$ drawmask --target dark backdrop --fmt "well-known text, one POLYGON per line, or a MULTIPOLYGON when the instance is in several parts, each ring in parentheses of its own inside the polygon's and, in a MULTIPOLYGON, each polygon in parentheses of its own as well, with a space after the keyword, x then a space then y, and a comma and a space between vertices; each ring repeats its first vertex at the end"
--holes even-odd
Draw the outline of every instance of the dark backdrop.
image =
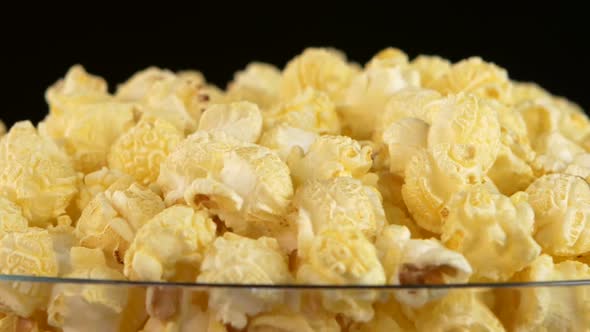
POLYGON ((56 17, 48 15, 46 20, 25 20, 14 23, 2 22, 2 99, 0 117, 9 124, 19 119, 30 118, 38 122, 47 111, 43 96, 45 88, 62 76, 70 65, 81 62, 90 72, 106 77, 112 88, 137 70, 153 65, 175 69, 194 68, 203 71, 209 80, 223 87, 235 70, 243 67, 251 60, 267 61, 281 66, 307 46, 334 46, 346 52, 351 59, 363 63, 385 46, 395 46, 404 50, 412 57, 420 53, 441 55, 454 61, 476 54, 508 69, 511 77, 520 80, 535 81, 556 94, 566 96, 590 110, 590 93, 588 89, 590 62, 585 48, 590 38, 588 26, 582 10, 570 7, 556 8, 551 4, 542 11, 518 10, 488 3, 488 8, 458 9, 432 6, 420 3, 416 8, 385 8, 375 4, 356 9, 344 4, 333 4, 340 7, 323 9, 307 4, 298 5, 299 9, 279 8, 272 12, 233 7, 232 3, 225 3, 227 8, 188 9, 172 7, 164 12, 158 7, 151 13, 128 13, 117 15, 113 8, 97 15, 89 15, 89 11, 56 17))

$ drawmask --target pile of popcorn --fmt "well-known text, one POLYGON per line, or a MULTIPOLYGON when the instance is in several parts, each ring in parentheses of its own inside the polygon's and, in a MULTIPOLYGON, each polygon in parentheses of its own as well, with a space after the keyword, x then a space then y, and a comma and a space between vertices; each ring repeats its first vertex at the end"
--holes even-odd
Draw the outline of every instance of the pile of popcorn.
MULTIPOLYGON (((256 61, 237 73, 224 91, 208 82, 199 71, 172 71, 152 67, 137 73, 110 94, 105 80, 76 65, 45 92, 50 114, 35 127, 29 120, 16 123, 7 132, 2 124, 0 144, 0 273, 52 277, 145 281, 280 285, 289 284, 338 285, 423 285, 480 282, 526 282, 590 278, 590 121, 578 105, 551 94, 534 84, 509 80, 506 70, 476 57, 453 63, 436 56, 419 56, 410 61, 401 50, 389 48, 379 52, 364 66, 348 61, 343 53, 333 49, 309 48, 289 62, 283 70, 256 61)), ((0 331, 92 331, 144 331, 477 331, 580 331, 590 327, 590 288, 457 289, 453 290, 425 288, 381 292, 371 289, 298 291, 212 289, 207 293, 151 288, 147 290, 100 285, 45 284, 2 282, 0 286, 0 331)))

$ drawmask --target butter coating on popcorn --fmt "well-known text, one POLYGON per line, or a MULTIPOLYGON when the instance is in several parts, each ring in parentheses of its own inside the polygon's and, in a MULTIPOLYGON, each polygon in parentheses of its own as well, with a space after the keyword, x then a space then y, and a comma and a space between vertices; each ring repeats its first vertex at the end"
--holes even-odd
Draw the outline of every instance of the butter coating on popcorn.
POLYGON ((204 210, 197 211, 190 207, 177 205, 164 210, 145 223, 138 231, 125 255, 125 266, 124 273, 130 280, 149 280, 153 281, 174 280, 194 280, 195 276, 183 275, 187 271, 197 271, 206 251, 215 238, 216 226, 204 210))
POLYGON ((261 113, 257 105, 249 102, 236 102, 228 104, 217 104, 209 106, 202 115, 199 122, 198 130, 205 131, 220 131, 241 141, 251 143, 255 143, 261 135, 263 121, 261 113))
POLYGON ((23 214, 33 225, 44 226, 50 223, 60 215, 65 214, 65 210, 74 196, 77 192, 78 177, 68 156, 49 139, 41 137, 29 121, 17 122, 0 142, 0 194, 14 202, 22 208, 23 214))
POLYGON ((480 281, 506 281, 514 274, 530 264, 540 254, 541 249, 533 238, 533 227, 535 215, 532 207, 528 204, 526 194, 520 192, 511 197, 505 196, 483 185, 476 185, 455 194, 444 208, 446 212, 443 221, 441 239, 448 248, 460 252, 467 258, 474 270, 473 280, 480 281))
MULTIPOLYGON (((239 236, 228 231, 223 236, 216 239, 211 249, 206 254, 201 267, 201 272, 197 278, 197 282, 210 283, 280 284, 292 283, 292 279, 288 267, 286 255, 282 253, 277 241, 273 238, 261 237, 255 240, 239 236)), ((219 289, 210 291, 209 307, 217 311, 217 316, 221 321, 239 329, 245 327, 247 320, 247 316, 252 316, 262 312, 283 301, 283 295, 281 291, 275 290, 241 290, 219 289)))
POLYGON ((542 177, 533 182, 526 191, 529 196, 529 201, 535 213, 534 238, 547 253, 556 256, 569 256, 585 254, 590 250, 590 231, 587 226, 590 210, 590 188, 587 182, 579 177, 565 174, 550 174, 542 177))
POLYGON ((111 148, 108 155, 108 165, 110 169, 118 170, 131 175, 141 184, 146 185, 156 181, 159 174, 159 170, 160 164, 166 157, 180 142, 184 138, 182 133, 172 125, 164 120, 148 116, 143 116, 141 120, 132 128, 118 138, 111 148))
POLYGON ((244 70, 235 73, 233 81, 228 84, 227 91, 227 98, 234 101, 248 101, 257 104, 262 110, 266 111, 279 102, 279 98, 281 79, 281 73, 279 69, 270 64, 258 62, 252 62, 246 66, 244 70))

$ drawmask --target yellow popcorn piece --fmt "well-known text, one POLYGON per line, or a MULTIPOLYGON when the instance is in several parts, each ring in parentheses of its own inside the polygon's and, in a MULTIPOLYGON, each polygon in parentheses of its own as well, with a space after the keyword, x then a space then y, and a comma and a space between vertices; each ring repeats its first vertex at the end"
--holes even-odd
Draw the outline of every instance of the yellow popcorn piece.
MULTIPOLYGON (((233 283, 256 284, 288 284, 292 280, 288 267, 287 257, 282 252, 277 241, 273 238, 261 237, 256 240, 246 238, 227 231, 223 236, 216 239, 211 248, 206 254, 201 267, 201 272, 197 278, 197 282, 208 283, 233 283)), ((245 328, 247 321, 247 316, 252 316, 268 310, 283 301, 284 293, 277 290, 248 290, 212 289, 209 293, 208 307, 217 311, 217 319, 238 329, 245 328)))
MULTIPOLYGON (((151 66, 134 74, 129 79, 117 87, 116 96, 119 99, 126 101, 141 101, 149 94, 150 90, 155 83, 160 81, 171 80, 176 77, 172 71, 151 66)), ((201 84, 204 80, 201 76, 195 81, 201 84)))
POLYGON ((143 113, 164 119, 172 124, 185 135, 193 132, 197 129, 198 123, 202 113, 209 105, 221 102, 224 99, 223 92, 214 86, 205 84, 190 78, 172 77, 154 82, 145 96, 140 102, 140 109, 143 113))
POLYGON ((333 315, 325 311, 325 309, 311 301, 304 300, 301 307, 297 310, 293 310, 287 307, 280 307, 269 312, 262 313, 252 318, 249 322, 247 332, 266 332, 270 331, 283 332, 340 332, 341 328, 333 315))
POLYGON ((430 125, 432 123, 441 103, 442 96, 437 91, 419 88, 405 88, 393 94, 389 99, 383 110, 379 116, 375 124, 375 129, 372 138, 374 142, 379 143, 383 142, 383 132, 394 123, 405 118, 415 118, 421 120, 430 125))
POLYGON ((366 139, 370 138, 376 125, 378 115, 382 112, 391 96, 396 92, 408 87, 420 87, 420 76, 418 72, 406 66, 373 65, 369 66, 352 80, 338 109, 343 122, 343 132, 352 137, 358 139, 366 139))
POLYGON ((39 126, 39 132, 54 139, 68 154, 72 159, 76 170, 87 173, 97 170, 106 165, 106 159, 108 151, 117 138, 135 124, 136 107, 132 104, 119 102, 110 98, 99 101, 74 103, 63 109, 61 113, 50 113, 39 126))
POLYGON ((461 289, 457 290, 453 290, 446 296, 439 301, 433 302, 418 310, 413 320, 417 331, 471 331, 504 332, 506 330, 500 321, 488 307, 479 299, 478 295, 475 291, 461 289))
POLYGON ((381 196, 374 187, 364 185, 361 181, 348 177, 338 177, 327 180, 309 180, 297 190, 293 199, 294 213, 291 217, 298 230, 298 247, 300 255, 304 255, 311 244, 316 235, 327 229, 337 230, 348 229, 359 232, 366 236, 372 242, 385 224, 385 214, 381 202, 381 196))
POLYGON ((282 73, 280 88, 280 95, 282 100, 291 99, 297 96, 308 87, 327 93, 332 101, 338 102, 343 96, 347 87, 357 73, 357 69, 346 62, 346 58, 341 53, 331 49, 321 48, 308 48, 301 54, 292 59, 286 66, 282 73))
POLYGON ((103 100, 108 97, 108 86, 105 80, 101 77, 89 74, 82 65, 75 65, 69 68, 64 78, 59 80, 46 90, 45 94, 45 98, 50 107, 50 112, 57 115, 61 115, 65 108, 68 108, 79 102, 103 100))
POLYGON ((279 69, 270 64, 259 62, 253 62, 248 64, 244 70, 236 72, 233 80, 227 85, 227 99, 235 101, 248 101, 256 104, 264 111, 268 110, 279 102, 280 87, 281 81, 281 73, 279 69))
MULTIPOLYGON (((68 284, 58 284, 53 287, 48 308, 48 321, 50 325, 68 331, 117 331, 122 319, 121 314, 127 305, 128 297, 128 292, 126 288, 113 285, 90 285, 68 284)), ((117 271, 108 267, 102 252, 97 249, 90 249, 79 247, 73 247, 70 253, 73 267, 73 271, 63 277, 70 278, 123 280, 124 276, 117 271)))
POLYGON ((531 206, 528 204, 526 194, 520 192, 511 197, 507 197, 483 185, 475 185, 463 191, 454 194, 446 206, 443 221, 441 240, 449 248, 464 254, 474 270, 473 281, 506 281, 514 274, 530 264, 540 254, 541 249, 533 238, 533 227, 535 215, 531 206))
MULTIPOLYGON (((314 237, 310 246, 302 255, 304 257, 297 271, 296 276, 298 283, 322 285, 385 285, 386 278, 384 270, 378 258, 375 246, 358 231, 349 229, 326 229, 314 237)), ((376 290, 348 291, 325 290, 321 291, 323 307, 336 314, 341 314, 357 322, 365 322, 370 320, 374 313, 372 305, 377 299, 379 294, 376 290)))
MULTIPOLYGON (((513 331, 582 331, 590 327, 589 302, 590 293, 587 285, 578 287, 525 287, 514 289, 508 289, 496 290, 500 295, 498 304, 500 317, 508 330, 513 331)), ((590 268, 583 263, 572 261, 566 261, 555 264, 549 255, 541 255, 528 267, 515 277, 516 282, 527 282, 561 280, 578 280, 590 278, 590 268)))
POLYGON ((189 207, 177 205, 167 208, 145 223, 138 231, 125 255, 125 264, 124 273, 130 280, 148 280, 152 281, 175 280, 194 280, 196 272, 208 248, 215 238, 216 225, 209 217, 206 211, 197 211, 189 207), (188 272, 189 276, 182 275, 183 272, 188 272))
POLYGON ((433 153, 422 151, 413 156, 406 167, 404 182, 402 189, 402 197, 409 212, 419 226, 432 233, 440 233, 442 225, 441 214, 444 205, 453 193, 457 192, 472 184, 480 183, 485 181, 478 164, 473 162, 469 165, 461 165, 453 159, 454 154, 462 155, 463 151, 451 148, 446 145, 442 144, 433 149, 433 153))
POLYGON ((276 152, 283 161, 287 161, 292 149, 297 146, 302 150, 304 154, 308 152, 310 147, 315 140, 319 137, 316 133, 302 129, 281 124, 280 124, 270 129, 264 131, 258 143, 258 144, 266 147, 276 152))
POLYGON ((287 163, 291 171, 291 176, 296 187, 300 185, 307 180, 325 180, 330 178, 347 176, 359 179, 366 175, 370 170, 372 163, 371 155, 372 151, 369 146, 361 147, 359 142, 346 136, 337 136, 325 135, 317 138, 311 145, 307 153, 303 154, 301 150, 290 154, 287 163))
POLYGON ((80 239, 80 245, 90 248, 98 248, 103 250, 109 259, 121 264, 126 251, 133 240, 136 233, 146 222, 165 208, 164 204, 161 198, 150 190, 137 184, 133 184, 128 189, 102 192, 95 196, 84 209, 76 225, 75 235, 80 239))
POLYGON ((512 81, 512 100, 514 105, 520 104, 524 102, 531 101, 544 98, 548 98, 552 95, 540 86, 532 82, 524 82, 512 81))
POLYGON ((261 134, 263 121, 261 112, 256 104, 244 101, 227 104, 217 104, 209 106, 202 115, 199 122, 198 130, 212 132, 217 131, 222 132, 243 142, 254 143, 258 140, 261 134))
POLYGON ((349 331, 354 332, 414 332, 416 331, 414 323, 405 316, 403 312, 403 308, 395 299, 391 299, 384 303, 378 302, 374 305, 375 311, 375 315, 371 321, 364 323, 354 323, 349 327, 349 331))
POLYGON ((165 287, 160 289, 156 287, 149 287, 148 292, 147 301, 146 305, 149 309, 151 315, 140 332, 186 332, 190 331, 209 332, 228 332, 226 326, 216 320, 213 310, 207 310, 205 301, 204 307, 198 300, 195 302, 195 296, 191 296, 192 291, 188 290, 184 290, 180 291, 176 289, 165 287))
POLYGON ((441 101, 438 110, 428 133, 428 147, 431 149, 441 144, 450 144, 453 150, 458 149, 450 156, 461 164, 478 165, 484 173, 490 169, 496 159, 500 143, 500 126, 497 108, 491 103, 472 95, 459 94, 450 96, 441 101))
POLYGON ((14 232, 23 232, 27 230, 28 225, 28 221, 23 215, 21 207, 15 204, 4 197, 0 196, 0 239, 6 234, 14 232))
MULTIPOLYGON (((54 251, 52 239, 48 231, 40 228, 31 227, 21 231, 0 234, 0 274, 25 275, 45 277, 57 277, 59 272, 57 258, 54 251)), ((39 309, 44 309, 47 301, 50 289, 49 284, 43 283, 17 282, 2 282, 0 286, 0 312, 13 313, 22 317, 28 317, 39 309)))
POLYGON ((406 167, 414 155, 427 148, 429 125, 423 121, 415 118, 405 118, 394 123, 384 131, 382 138, 388 149, 389 169, 391 173, 404 177, 406 167))
POLYGON ((397 48, 392 47, 388 47, 376 53, 366 65, 367 68, 376 67, 392 67, 403 66, 408 64, 408 57, 406 53, 401 50, 397 48))
POLYGON ((340 121, 334 103, 326 93, 308 87, 293 98, 265 112, 264 117, 264 124, 265 128, 271 128, 281 124, 301 129, 319 134, 327 134, 336 135, 340 133, 340 121))
POLYGON ((50 223, 57 217, 65 213, 66 208, 77 191, 78 177, 72 166, 70 159, 50 140, 40 136, 29 121, 17 122, 0 142, 0 194, 22 207, 23 214, 33 225, 44 226, 50 223))
POLYGON ((492 63, 486 62, 478 57, 473 57, 454 63, 447 72, 429 84, 424 87, 434 89, 445 95, 460 93, 461 92, 474 94, 479 97, 486 98, 495 99, 509 105, 512 101, 512 85, 505 69, 499 67, 492 63))
POLYGON ((158 183, 163 191, 166 203, 170 205, 176 202, 185 203, 197 207, 202 206, 206 207, 236 233, 251 236, 256 236, 274 234, 283 227, 282 218, 286 213, 293 194, 293 189, 287 165, 272 151, 264 147, 240 141, 219 133, 208 133, 199 131, 189 137, 179 145, 176 151, 169 155, 161 167, 158 183))
POLYGON ((413 59, 410 64, 410 67, 418 71, 420 75, 420 81, 423 86, 429 86, 435 81, 448 72, 451 68, 451 63, 447 60, 438 56, 424 55, 420 55, 413 59))
POLYGON ((500 140, 501 144, 495 161, 487 174, 496 185, 501 192, 506 195, 511 195, 520 190, 524 190, 534 181, 535 177, 533 170, 530 165, 533 161, 535 157, 535 153, 531 147, 529 142, 526 124, 521 114, 508 107, 504 107, 500 105, 497 109, 501 133, 500 140))
POLYGON ((117 190, 124 190, 130 187, 135 182, 134 178, 129 175, 116 170, 114 170, 104 167, 99 170, 95 171, 84 176, 83 182, 79 189, 79 194, 76 200, 76 205, 81 212, 95 196, 108 190, 114 191, 117 190))
MULTIPOLYGON (((426 285, 463 283, 468 281, 473 269, 463 255, 446 248, 437 240, 433 239, 424 240, 410 239, 410 232, 406 227, 397 225, 388 225, 378 236, 376 246, 380 259, 385 269, 388 284, 399 285, 426 285)), ((422 307, 427 303, 443 297, 449 291, 445 289, 411 289, 409 290, 397 290, 393 292, 395 297, 399 302, 412 307, 422 307)))
POLYGON ((534 235, 535 239, 547 253, 556 256, 569 256, 585 254, 590 250, 590 231, 587 226, 590 210, 590 189, 587 182, 578 177, 565 174, 550 174, 542 177, 533 182, 527 189, 530 204, 534 210, 535 216, 534 235))
POLYGON ((107 157, 109 169, 119 170, 134 177, 140 184, 147 185, 156 181, 159 174, 160 165, 171 151, 173 151, 184 137, 182 132, 172 125, 164 120, 146 115, 142 117, 139 122, 116 140, 110 150, 107 157))
POLYGON ((557 132, 550 133, 546 133, 538 136, 533 145, 534 150, 540 155, 544 155, 557 161, 563 162, 566 165, 572 162, 576 156, 585 153, 584 149, 557 132))

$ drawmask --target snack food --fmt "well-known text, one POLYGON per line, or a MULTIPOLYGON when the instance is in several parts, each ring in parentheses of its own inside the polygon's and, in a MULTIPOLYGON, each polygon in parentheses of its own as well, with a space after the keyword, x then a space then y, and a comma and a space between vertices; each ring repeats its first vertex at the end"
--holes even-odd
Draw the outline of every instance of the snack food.
POLYGON ((34 280, 0 281, 0 331, 38 332, 103 331, 121 332, 334 331, 577 331, 589 328, 588 288, 449 289, 479 282, 530 282, 590 278, 590 121, 579 106, 534 84, 511 81, 505 69, 476 57, 453 63, 440 57, 423 55, 412 59, 400 49, 386 47, 362 66, 349 61, 341 51, 327 48, 308 48, 281 68, 255 61, 236 73, 224 92, 195 70, 175 72, 153 66, 135 74, 110 94, 106 80, 76 65, 45 92, 50 114, 36 126, 25 120, 7 128, 0 120, 0 274, 36 276, 34 280), (37 282, 42 278, 69 278, 67 282, 37 282))

